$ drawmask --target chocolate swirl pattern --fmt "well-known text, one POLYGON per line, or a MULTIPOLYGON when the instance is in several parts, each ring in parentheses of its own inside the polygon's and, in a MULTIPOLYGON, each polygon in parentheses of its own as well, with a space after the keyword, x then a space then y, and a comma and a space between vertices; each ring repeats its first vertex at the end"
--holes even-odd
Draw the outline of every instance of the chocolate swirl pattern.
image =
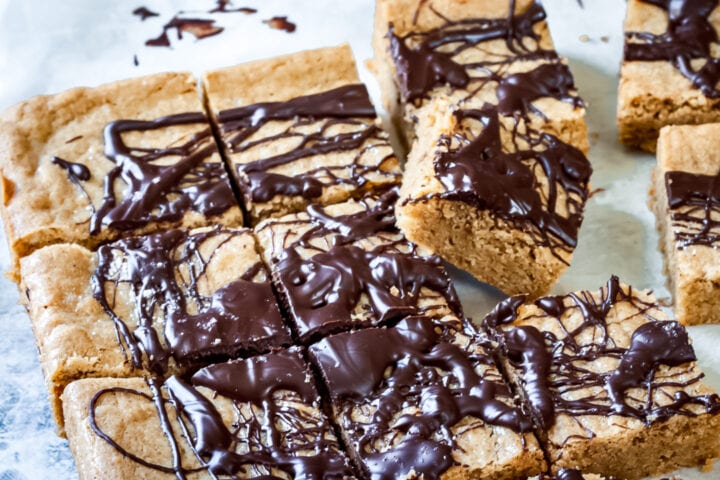
POLYGON ((243 193, 249 203, 268 202, 277 196, 299 196, 307 200, 316 199, 330 186, 361 190, 369 187, 377 181, 396 183, 400 178, 399 170, 393 167, 394 155, 387 136, 378 125, 374 108, 363 85, 354 84, 312 95, 294 98, 285 102, 261 103, 219 112, 220 131, 228 153, 241 155, 244 161, 235 163, 243 193), (336 156, 342 154, 347 155, 347 160, 336 162, 325 160, 330 156, 336 156), (270 146, 285 145, 278 152, 275 147, 272 154, 263 154, 263 150, 270 146), (311 168, 301 166, 310 158, 315 158, 311 168), (291 174, 288 169, 297 171, 291 174))
POLYGON ((583 208, 588 195, 588 186, 591 169, 589 162, 581 151, 551 135, 533 130, 526 126, 522 134, 516 124, 508 133, 516 137, 514 151, 503 145, 502 136, 508 130, 503 123, 497 106, 487 104, 480 110, 460 110, 455 113, 459 126, 457 134, 442 137, 434 164, 436 176, 445 189, 438 197, 462 201, 482 210, 488 210, 497 218, 527 232, 538 245, 549 247, 560 260, 565 261, 556 251, 571 253, 576 245, 578 231, 583 217, 583 208))
POLYGON ((433 315, 462 314, 460 304, 453 286, 438 257, 423 254, 400 234, 394 226, 393 202, 397 199, 396 191, 392 190, 372 204, 359 202, 360 210, 351 214, 332 215, 318 207, 309 208, 310 216, 286 217, 264 227, 270 234, 269 244, 281 246, 273 255, 273 273, 302 341, 307 342, 317 337, 359 326, 376 325, 408 316, 422 314, 433 315))
POLYGON ((97 434, 125 455, 149 468, 174 475, 180 480, 186 479, 190 474, 205 471, 213 478, 238 478, 287 479, 298 478, 311 480, 348 478, 353 475, 326 418, 320 413, 318 395, 312 381, 312 377, 297 348, 244 360, 212 365, 202 368, 189 378, 171 376, 162 385, 156 380, 149 381, 152 395, 132 389, 112 388, 99 391, 90 403, 90 425, 97 434), (139 397, 141 401, 153 401, 160 413, 160 422, 174 454, 173 467, 153 464, 129 452, 103 431, 96 417, 97 406, 103 397, 110 394, 139 397), (234 418, 232 426, 226 423, 220 409, 225 401, 231 402, 234 418), (196 459, 183 458, 181 444, 188 443, 196 459))
MULTIPOLYGON (((612 277, 598 295, 586 291, 562 297, 547 297, 534 302, 535 313, 525 313, 518 324, 518 308, 525 302, 523 297, 510 297, 484 319, 484 326, 494 332, 501 343, 513 370, 517 372, 520 384, 542 430, 545 434, 552 429, 558 416, 563 415, 578 419, 584 416, 606 416, 617 415, 638 420, 647 426, 665 421, 674 416, 695 416, 707 413, 720 413, 720 397, 713 393, 697 393, 702 375, 693 365, 696 359, 686 331, 678 322, 657 320, 658 306, 637 296, 630 287, 621 285, 617 277, 612 277), (635 325, 627 340, 617 334, 620 323, 635 325)), ((594 433, 585 431, 589 439, 594 433)))
POLYGON ((720 243, 720 173, 713 175, 705 175, 676 171, 665 173, 665 179, 671 220, 677 248, 682 249, 692 246, 706 246, 716 248, 720 243))
POLYGON ((118 120, 110 123, 104 128, 105 156, 116 165, 104 177, 104 194, 100 205, 94 205, 83 184, 91 178, 90 170, 84 165, 53 156, 52 162, 65 170, 70 181, 79 188, 88 201, 93 212, 90 221, 90 234, 98 235, 104 227, 120 231, 130 231, 144 226, 152 222, 179 222, 188 211, 198 212, 208 217, 219 215, 237 205, 227 175, 222 162, 210 162, 209 157, 218 151, 205 116, 200 113, 183 113, 150 121, 130 120, 118 120), (157 148, 135 147, 127 145, 122 135, 193 124, 200 124, 206 126, 179 145, 157 148))
POLYGON ((453 456, 458 447, 456 439, 477 428, 484 428, 486 424, 507 428, 517 432, 528 432, 533 425, 512 403, 512 396, 495 367, 492 359, 480 345, 477 334, 470 325, 436 323, 425 317, 410 317, 388 329, 370 329, 331 336, 310 347, 310 357, 320 369, 334 403, 335 416, 351 449, 362 462, 365 475, 369 478, 380 479, 404 478, 412 472, 424 478, 439 478, 448 468, 457 463, 453 456), (472 342, 465 344, 469 336, 472 342))
POLYGON ((162 375, 167 373, 170 357, 179 365, 189 365, 201 359, 233 356, 261 351, 273 346, 290 344, 290 338, 285 328, 269 282, 265 278, 265 269, 259 262, 238 273, 237 278, 211 292, 206 292, 208 283, 207 270, 217 252, 226 244, 230 245, 234 238, 247 232, 217 228, 190 234, 184 230, 172 230, 140 237, 132 237, 101 246, 98 251, 98 265, 93 278, 94 296, 114 323, 122 346, 135 367, 147 366, 153 374, 162 375), (133 314, 126 314, 127 307, 117 299, 126 295, 133 314), (208 255, 208 244, 214 247, 208 255))
POLYGON ((718 6, 718 0, 640 0, 666 11, 668 18, 666 33, 656 34, 645 32, 626 32, 625 61, 668 61, 687 79, 708 98, 716 99, 720 98, 720 90, 716 87, 720 79, 720 60, 712 55, 712 46, 718 43, 718 34, 709 19, 710 15, 718 6))
POLYGON ((543 8, 536 2, 523 13, 515 15, 515 1, 511 0, 508 18, 490 19, 474 18, 455 21, 445 18, 430 5, 428 9, 445 21, 441 27, 422 32, 413 31, 401 36, 396 35, 391 24, 389 33, 391 53, 395 63, 398 85, 404 102, 412 102, 428 97, 431 91, 437 87, 447 84, 456 89, 466 89, 471 95, 479 80, 481 84, 490 80, 499 81, 504 67, 513 62, 538 60, 559 61, 555 51, 542 48, 539 36, 533 28, 546 18, 543 8), (499 56, 492 60, 465 63, 461 58, 471 49, 482 48, 481 44, 495 40, 505 40, 508 52, 506 59, 499 56))

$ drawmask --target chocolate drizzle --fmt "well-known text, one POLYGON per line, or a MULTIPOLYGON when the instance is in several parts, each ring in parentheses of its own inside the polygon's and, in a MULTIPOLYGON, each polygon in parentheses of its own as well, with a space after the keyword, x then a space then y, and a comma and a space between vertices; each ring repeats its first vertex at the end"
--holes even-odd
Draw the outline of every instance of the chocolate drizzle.
POLYGON ((82 188, 80 182, 89 180, 91 177, 90 171, 87 166, 79 163, 71 162, 55 156, 51 158, 51 162, 66 171, 69 180, 78 187, 82 188))
POLYGON ((266 24, 271 28, 284 31, 288 33, 293 33, 296 29, 296 24, 292 22, 288 21, 287 16, 276 16, 262 22, 266 24))
POLYGON ((523 304, 523 297, 511 297, 484 319, 485 327, 495 332, 513 368, 520 372, 521 386, 543 432, 550 429, 557 415, 563 414, 575 417, 587 415, 603 416, 618 415, 636 419, 647 425, 664 421, 675 415, 695 416, 701 412, 720 413, 720 397, 714 394, 692 396, 687 389, 702 379, 702 374, 688 373, 688 369, 658 371, 663 367, 677 367, 695 361, 695 356, 684 328, 675 321, 657 321, 652 315, 657 306, 638 298, 629 287, 622 287, 614 275, 598 297, 587 291, 562 297, 548 297, 534 302, 544 315, 556 319, 564 334, 560 337, 551 331, 541 331, 529 324, 513 326, 519 306, 523 304), (647 320, 632 333, 630 346, 619 346, 608 332, 608 314, 620 304, 633 308, 630 316, 644 316, 647 320), (587 368, 588 362, 597 362, 603 359, 614 359, 619 362, 618 368, 602 372, 595 372, 587 368), (582 322, 571 329, 563 318, 567 311, 581 314, 582 322))
POLYGON ((720 99, 720 90, 716 87, 720 79, 720 59, 712 56, 712 46, 718 42, 718 35, 709 18, 718 5, 718 0, 641 0, 644 2, 665 10, 668 16, 668 24, 666 32, 658 35, 647 32, 626 32, 625 61, 668 61, 699 90, 707 97, 714 99, 720 99), (702 60, 699 66, 697 60, 702 60))
POLYGON ((205 242, 217 243, 214 253, 235 236, 248 233, 216 229, 190 234, 183 230, 172 230, 140 237, 132 237, 101 246, 98 251, 98 265, 93 276, 94 296, 113 321, 123 346, 134 366, 141 369, 146 363, 154 374, 164 374, 168 369, 168 362, 171 357, 181 365, 191 364, 201 359, 233 356, 266 350, 270 346, 290 344, 290 337, 286 331, 269 282, 256 278, 264 273, 261 264, 252 265, 235 280, 219 288, 209 295, 202 294, 199 286, 215 253, 206 258, 199 250, 205 242), (128 295, 136 317, 137 326, 131 329, 126 318, 121 318, 117 313, 116 297, 122 290, 128 295), (159 319, 165 327, 160 331, 159 319))
POLYGON ((252 202, 267 202, 278 195, 300 196, 308 201, 323 194, 323 188, 333 185, 350 185, 356 188, 364 188, 369 181, 368 175, 380 175, 387 178, 399 180, 399 173, 395 171, 383 172, 383 164, 394 158, 387 135, 375 124, 376 114, 365 87, 359 83, 341 87, 321 93, 299 97, 283 102, 261 103, 220 112, 218 116, 222 137, 229 152, 250 154, 268 144, 286 140, 295 145, 288 151, 247 163, 236 164, 245 196, 252 202), (318 166, 300 174, 290 176, 271 171, 310 157, 330 155, 344 152, 357 152, 350 164, 336 166, 324 166, 322 161, 315 162, 318 166), (263 129, 265 125, 279 122, 291 122, 278 133, 263 137, 263 129), (368 164, 364 156, 378 150, 385 152, 381 159, 368 164))
POLYGON ((549 247, 560 260, 565 261, 555 250, 571 252, 576 245, 578 232, 583 216, 583 207, 588 195, 588 183, 592 169, 587 159, 581 151, 549 134, 534 131, 527 127, 525 134, 515 130, 511 132, 516 138, 514 151, 509 151, 502 145, 502 123, 496 107, 487 103, 482 109, 456 111, 460 131, 452 137, 443 137, 440 141, 443 150, 438 153, 434 163, 436 175, 446 190, 438 197, 462 201, 482 210, 488 210, 497 218, 528 232, 538 245, 549 247), (546 180, 547 186, 543 187, 542 180, 546 180), (518 143, 529 145, 522 148, 518 143))
POLYGON ((274 271, 301 340, 307 342, 317 337, 359 326, 377 325, 411 315, 426 314, 432 315, 436 309, 444 310, 446 304, 456 315, 462 315, 460 304, 453 286, 438 257, 418 255, 415 247, 395 230, 392 206, 397 192, 391 191, 372 206, 366 204, 363 211, 350 215, 331 216, 317 207, 310 210, 312 227, 292 242, 283 241, 284 249, 274 261, 274 271), (382 236, 382 240, 369 246, 357 241, 376 235, 382 236), (318 239, 324 239, 332 245, 327 250, 316 247, 318 239), (420 300, 435 300, 426 306, 420 306, 420 300), (358 312, 361 301, 367 302, 358 312))
POLYGON ((540 4, 534 3, 523 13, 515 15, 515 1, 511 0, 509 17, 488 19, 476 18, 451 21, 430 7, 431 11, 444 20, 444 26, 422 32, 410 32, 401 37, 396 35, 392 23, 389 27, 390 50, 395 63, 400 91, 404 101, 410 102, 427 97, 434 88, 447 84, 456 88, 469 88, 470 83, 485 76, 491 70, 506 62, 502 60, 463 64, 457 59, 461 54, 485 42, 496 40, 504 40, 513 60, 557 60, 557 54, 552 50, 545 50, 540 47, 540 37, 534 30, 535 25, 545 20, 545 12, 540 4))
POLYGON ((147 19, 152 17, 159 16, 159 14, 143 6, 134 9, 132 13, 132 14, 137 16, 140 17, 141 21, 143 21, 147 19))
POLYGON ((177 222, 190 210, 209 216, 220 215, 236 204, 225 169, 221 162, 210 162, 208 158, 217 151, 206 117, 200 113, 183 113, 150 121, 130 120, 119 120, 109 123, 104 130, 105 156, 116 164, 105 177, 103 203, 94 211, 89 229, 93 235, 99 233, 103 225, 116 230, 132 230, 151 222, 177 222), (191 124, 199 124, 207 127, 191 135, 183 144, 162 148, 129 147, 122 139, 123 134, 146 131, 191 124), (179 157, 174 161, 167 163, 173 157, 179 157), (125 184, 118 191, 120 183, 125 184))
POLYGON ((145 46, 164 47, 169 47, 171 43, 168 32, 174 29, 177 33, 177 40, 183 39, 183 33, 188 33, 196 37, 198 40, 219 34, 225 29, 215 25, 215 20, 210 19, 190 18, 186 18, 175 16, 163 26, 163 31, 158 37, 149 39, 145 42, 145 46))
POLYGON ((309 373, 298 350, 294 349, 240 361, 211 365, 196 372, 189 380, 174 376, 169 378, 162 388, 167 394, 167 401, 159 388, 153 391, 153 396, 133 390, 114 388, 97 392, 91 404, 91 426, 99 435, 122 453, 145 466, 167 473, 174 473, 178 479, 185 479, 187 474, 206 470, 213 476, 228 475, 234 478, 240 472, 253 478, 276 479, 278 471, 298 479, 337 479, 350 477, 352 473, 335 439, 331 435, 331 427, 317 409, 318 397, 309 373), (161 421, 173 451, 178 452, 180 437, 174 432, 168 419, 167 410, 172 407, 177 411, 183 435, 202 465, 200 469, 184 468, 182 460, 177 454, 172 468, 151 464, 125 450, 101 430, 97 423, 95 412, 98 402, 103 395, 112 394, 137 395, 155 402, 161 415, 161 421), (231 431, 210 399, 217 396, 229 399, 235 404, 236 419, 231 431), (308 414, 307 408, 315 408, 317 413, 313 415, 308 414), (203 389, 210 389, 211 395, 203 393, 203 389), (251 409, 241 408, 250 403, 251 409))
MULTIPOLYGON (((531 423, 519 410, 512 406, 511 394, 498 374, 494 377, 492 370, 483 375, 477 373, 478 365, 493 366, 493 360, 476 348, 466 351, 451 341, 459 333, 474 335, 472 327, 465 325, 462 332, 455 331, 456 326, 436 324, 426 317, 410 317, 388 329, 369 329, 327 337, 309 348, 310 356, 320 369, 336 407, 337 415, 355 454, 360 457, 369 478, 380 479, 403 478, 411 472, 426 479, 439 478, 455 461, 452 455, 456 437, 452 429, 462 419, 474 417, 488 424, 508 428, 519 433, 531 430, 531 423), (438 327, 444 331, 440 334, 436 331, 438 327)), ((468 430, 483 424, 469 424, 468 430)))
POLYGON ((703 175, 677 171, 665 173, 666 187, 671 218, 677 249, 683 249, 690 246, 708 246, 716 248, 720 243, 720 172, 715 175, 703 175))

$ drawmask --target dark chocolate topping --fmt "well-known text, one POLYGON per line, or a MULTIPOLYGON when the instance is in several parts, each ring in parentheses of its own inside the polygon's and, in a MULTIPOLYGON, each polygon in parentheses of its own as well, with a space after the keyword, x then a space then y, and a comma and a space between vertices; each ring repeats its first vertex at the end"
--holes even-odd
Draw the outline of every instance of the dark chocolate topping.
MULTIPOLYGON (((431 90, 444 84, 448 84, 456 88, 466 88, 473 78, 473 74, 487 74, 487 68, 504 63, 496 60, 484 63, 461 64, 456 61, 456 57, 468 49, 473 48, 484 42, 495 40, 504 40, 514 59, 521 57, 528 60, 537 58, 557 59, 556 53, 551 50, 542 50, 539 45, 539 37, 534 30, 534 26, 545 19, 545 12, 540 4, 534 3, 523 13, 515 15, 515 1, 510 0, 510 14, 508 18, 451 20, 445 19, 445 24, 440 27, 423 32, 411 32, 401 37, 396 35, 391 24, 389 32, 391 54, 395 63, 397 80, 404 101, 410 102, 427 96, 431 90)), ((432 11, 441 18, 443 17, 431 7, 432 11)))
POLYGON ((575 89, 574 80, 568 66, 562 63, 547 63, 527 72, 514 74, 502 77, 498 84, 497 91, 498 102, 497 107, 500 114, 506 116, 510 116, 518 114, 523 115, 530 111, 543 116, 541 111, 532 106, 532 102, 541 98, 552 98, 571 103, 578 108, 584 106, 582 100, 573 93, 575 89))
POLYGON ((146 20, 148 18, 159 16, 159 14, 143 6, 137 8, 131 13, 134 15, 139 16, 142 21, 146 20))
POLYGON ((666 11, 668 15, 668 25, 665 33, 656 35, 648 32, 626 32, 625 61, 668 61, 699 90, 707 97, 715 99, 720 98, 720 90, 716 87, 720 79, 720 60, 712 56, 711 46, 718 42, 718 35, 708 16, 718 7, 718 0, 641 0, 666 11), (699 67, 694 61, 699 59, 705 60, 699 67))
POLYGON ((98 234, 103 225, 118 230, 131 230, 152 222, 178 222, 189 209, 207 216, 219 215, 237 204, 222 162, 208 162, 209 157, 217 150, 206 117, 200 113, 185 113, 161 118, 151 121, 129 120, 119 120, 109 123, 104 129, 105 154, 115 165, 105 177, 103 203, 93 214, 90 227, 91 233, 98 234), (124 142, 122 135, 131 132, 140 132, 190 124, 207 125, 205 129, 195 133, 183 144, 161 148, 131 147, 124 142), (168 157, 180 157, 167 165, 168 157), (122 182, 121 193, 117 192, 118 182, 122 182))
POLYGON ((352 473, 335 440, 326 437, 332 430, 326 418, 309 416, 306 411, 292 405, 299 400, 310 406, 317 406, 318 395, 311 381, 311 376, 297 350, 289 350, 240 361, 212 365, 199 371, 188 381, 173 375, 163 384, 170 401, 165 400, 151 379, 152 397, 137 391, 114 388, 96 393, 90 408, 91 426, 104 439, 129 458, 151 468, 176 475, 177 479, 185 479, 187 474, 199 471, 183 467, 180 457, 176 455, 173 468, 150 464, 125 450, 99 428, 95 418, 95 409, 99 397, 112 393, 139 395, 155 402, 172 449, 178 453, 180 436, 175 434, 168 420, 167 410, 171 403, 178 412, 184 436, 203 465, 212 475, 230 475, 233 479, 239 473, 253 473, 252 478, 275 479, 269 469, 277 469, 297 479, 337 479, 349 477, 352 473), (209 399, 216 395, 227 397, 235 403, 238 417, 232 431, 209 399), (250 403, 263 413, 244 413, 239 408, 242 403, 250 403), (211 389, 211 395, 200 393, 199 387, 211 389), (281 433, 276 423, 281 423, 286 427, 281 433))
POLYGON ((162 375, 167 369, 167 362, 171 356, 179 363, 190 363, 202 358, 221 356, 234 356, 240 353, 261 351, 271 346, 290 343, 290 338, 286 331, 269 282, 253 280, 263 267, 259 263, 250 267, 241 277, 219 288, 209 296, 201 294, 198 285, 212 257, 204 258, 199 250, 204 242, 214 238, 222 239, 215 250, 240 232, 217 229, 189 235, 185 230, 172 230, 140 237, 132 237, 101 246, 98 251, 98 265, 93 278, 94 296, 114 322, 119 336, 135 367, 143 367, 143 352, 152 371, 162 375), (138 325, 132 331, 126 320, 115 314, 114 295, 120 287, 129 289, 138 325), (179 272, 187 269, 187 275, 179 280, 179 272), (160 331, 157 321, 163 319, 164 330, 160 331))
MULTIPOLYGON (((284 250, 274 261, 277 278, 282 287, 288 309, 304 342, 316 337, 362 325, 375 325, 411 315, 424 314, 430 315, 441 306, 419 307, 419 300, 437 298, 445 301, 433 303, 447 304, 454 313, 462 317, 460 303, 451 281, 444 270, 440 259, 435 256, 421 256, 416 253, 416 247, 399 235, 394 225, 393 204, 398 195, 394 188, 378 198, 376 203, 363 205, 364 209, 354 214, 333 216, 316 206, 308 210, 313 227, 291 243, 283 242, 284 250), (360 239, 383 234, 383 242, 369 251, 353 243, 360 239), (326 238, 333 245, 327 251, 316 248, 313 240, 326 238), (358 314, 364 318, 352 316, 362 296, 370 304, 358 314)), ((307 226, 307 220, 302 219, 297 222, 307 226)))
POLYGON ((675 239, 679 250, 694 245, 702 245, 716 247, 720 241, 720 172, 715 175, 703 175, 677 171, 665 173, 666 189, 675 239))
POLYGON ((86 181, 90 179, 91 175, 90 170, 84 164, 71 162, 55 156, 50 160, 53 164, 57 165, 66 171, 69 180, 74 184, 80 187, 80 181, 86 181))
POLYGON ((480 130, 473 139, 459 133, 452 138, 441 139, 447 151, 439 153, 435 160, 435 173, 446 190, 439 197, 463 201, 477 208, 490 211, 495 217, 530 233, 537 244, 556 250, 572 251, 576 244, 578 231, 583 217, 583 206, 588 195, 588 183, 592 169, 587 159, 581 151, 551 135, 529 130, 525 133, 514 132, 515 136, 530 145, 526 150, 516 145, 515 151, 506 152, 501 139, 501 123, 496 106, 486 104, 483 109, 457 111, 455 115, 461 125, 469 120, 470 131, 480 130), (541 183, 542 177, 546 177, 549 188, 544 192, 541 183))
MULTIPOLYGON (((337 409, 341 410, 344 429, 349 432, 355 450, 363 459, 371 479, 397 478, 414 468, 416 475, 435 479, 455 462, 450 452, 454 444, 454 436, 450 429, 465 417, 476 417, 489 424, 509 428, 519 432, 529 431, 532 423, 511 405, 511 394, 500 378, 484 378, 475 371, 479 364, 493 365, 492 358, 473 351, 466 351, 447 341, 454 335, 447 325, 442 335, 436 332, 437 325, 426 317, 409 317, 388 329, 369 329, 327 337, 309 348, 311 358, 319 366, 337 409), (375 405, 377 409, 366 423, 350 411, 359 405, 375 405), (396 444, 384 451, 377 448, 389 439, 396 444), (406 407, 417 407, 417 413, 401 414, 406 407)), ((472 332, 472 327, 466 325, 467 332, 472 332)))
POLYGON ((288 33, 293 33, 296 29, 296 24, 292 22, 288 21, 287 16, 276 16, 262 22, 274 29, 282 30, 288 33))
POLYGON ((381 174, 395 179, 400 175, 396 172, 382 172, 382 163, 394 157, 387 136, 375 123, 376 113, 363 84, 353 84, 316 94, 294 98, 285 102, 268 102, 222 111, 218 115, 220 130, 227 149, 233 153, 245 152, 262 145, 286 139, 296 142, 296 146, 287 152, 237 166, 245 195, 253 202, 267 202, 277 195, 291 195, 311 199, 319 197, 324 186, 338 184, 350 184, 360 189, 367 183, 366 174, 381 174), (358 151, 357 155, 351 164, 338 167, 319 166, 313 170, 291 177, 272 172, 271 170, 309 157, 333 154, 348 151, 358 151), (269 122, 293 121, 281 132, 259 140, 255 134, 269 122), (385 148, 388 154, 377 164, 365 165, 360 162, 366 150, 385 148), (343 170, 349 170, 349 179, 341 176, 343 170), (308 127, 317 124, 316 130, 308 132, 308 127), (340 128, 348 132, 337 133, 340 128))
MULTIPOLYGON (((557 318, 563 329, 567 328, 561 317, 569 310, 580 312, 583 322, 560 337, 549 331, 542 332, 530 325, 507 327, 517 318, 520 296, 508 300, 484 320, 484 325, 497 335, 511 363, 521 374, 521 385, 542 430, 550 428, 557 414, 574 416, 591 415, 607 416, 618 415, 637 419, 648 425, 678 415, 696 416, 701 411, 720 414, 720 397, 714 394, 692 396, 682 389, 698 383, 703 375, 685 379, 678 378, 671 372, 656 377, 659 366, 677 366, 695 361, 695 356, 684 328, 676 322, 655 320, 652 314, 657 305, 646 302, 635 296, 631 288, 621 286, 617 277, 613 276, 597 299, 589 292, 538 300, 535 304, 548 316, 557 318), (634 315, 641 315, 649 320, 633 332, 628 348, 618 346, 608 332, 607 317, 611 310, 621 302, 634 308, 634 315), (587 363, 604 359, 619 359, 618 368, 604 372, 593 372, 586 368, 587 363), (644 394, 627 392, 631 389, 640 389, 644 394), (659 394, 665 388, 678 391, 659 394)), ((678 374, 687 375, 684 369, 678 374)))
POLYGON ((186 18, 175 16, 163 26, 163 31, 158 37, 149 39, 145 42, 145 46, 152 46, 169 47, 171 43, 168 32, 172 30, 176 30, 178 40, 182 39, 183 33, 188 33, 196 37, 198 40, 219 34, 225 29, 215 25, 215 20, 210 19, 192 18, 186 18))
POLYGON ((585 480, 581 472, 577 470, 573 469, 567 469, 563 468, 558 471, 556 475, 556 480, 585 480))

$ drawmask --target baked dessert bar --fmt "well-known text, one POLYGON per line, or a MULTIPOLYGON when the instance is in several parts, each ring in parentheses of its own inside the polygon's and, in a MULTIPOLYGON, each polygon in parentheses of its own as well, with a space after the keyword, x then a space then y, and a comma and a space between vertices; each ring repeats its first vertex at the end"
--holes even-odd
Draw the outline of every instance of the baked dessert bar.
POLYGON ((656 215, 657 226, 661 236, 660 247, 664 254, 670 289, 674 298, 675 315, 680 322, 687 325, 720 322, 720 124, 707 124, 698 126, 669 126, 662 129, 658 141, 658 162, 653 174, 653 182, 650 193, 651 205, 656 215))
POLYGON ((424 314, 439 318, 456 318, 462 316, 461 307, 453 285, 439 258, 407 241, 395 227, 394 204, 397 199, 396 188, 379 197, 369 195, 361 199, 325 207, 313 205, 304 212, 262 222, 256 229, 266 263, 270 266, 274 282, 300 341, 307 343, 319 337, 353 328, 378 325, 410 315, 424 314))
POLYGON ((379 1, 376 14, 375 63, 385 89, 393 82, 398 93, 388 101, 399 106, 412 146, 408 156, 398 208, 398 225, 409 239, 509 294, 526 293, 536 296, 547 292, 570 262, 583 216, 591 168, 583 152, 587 147, 584 108, 565 62, 554 52, 541 7, 534 2, 470 2, 475 8, 468 8, 467 2, 379 1))
POLYGON ((80 380, 69 385, 63 396, 68 436, 81 479, 110 478, 121 480, 127 479, 272 478, 335 479, 352 478, 352 471, 346 458, 340 449, 327 418, 322 413, 318 394, 309 371, 297 348, 245 360, 209 365, 187 378, 172 376, 163 383, 136 378, 122 379, 101 378, 80 380))
POLYGON ((176 373, 210 359, 233 357, 265 351, 272 347, 289 344, 291 339, 283 321, 264 267, 255 249, 255 241, 249 230, 216 227, 189 231, 176 229, 143 236, 125 238, 102 246, 96 253, 77 245, 59 244, 45 247, 22 259, 21 264, 23 300, 29 312, 56 420, 62 429, 59 399, 64 388, 71 381, 86 377, 121 377, 176 373))
POLYGON ((716 87, 720 79, 720 55, 717 46, 720 23, 720 7, 715 0, 692 1, 688 0, 628 0, 625 24, 625 51, 621 71, 617 112, 621 143, 653 152, 661 127, 672 124, 698 124, 720 121, 720 90, 716 87))
POLYGON ((504 365, 509 377, 522 392, 534 415, 540 438, 553 469, 569 468, 632 480, 673 470, 679 467, 702 465, 720 455, 720 397, 704 384, 687 331, 678 322, 668 320, 651 294, 635 290, 612 277, 605 287, 596 292, 582 291, 563 296, 552 296, 529 302, 522 296, 511 297, 499 305, 482 323, 495 334, 505 356, 504 365))
POLYGON ((189 73, 165 73, 107 84, 96 88, 79 88, 56 95, 37 97, 8 110, 0 118, 0 166, 3 200, 2 215, 15 269, 19 258, 47 244, 70 242, 93 248, 103 241, 175 226, 196 227, 214 224, 242 226, 242 214, 237 204, 197 93, 195 80, 189 73))
POLYGON ((390 479, 421 478, 513 480, 542 472, 546 462, 532 431, 532 422, 514 403, 512 394, 474 328, 460 322, 438 322, 422 316, 405 318, 392 328, 372 328, 330 336, 309 347, 309 356, 320 372, 330 396, 333 415, 350 454, 366 478, 390 479))
POLYGON ((574 82, 566 61, 555 53, 542 6, 533 0, 463 0, 377 0, 373 44, 375 55, 372 66, 381 85, 386 108, 401 126, 411 147, 412 138, 421 136, 417 130, 424 117, 442 111, 435 99, 446 99, 453 108, 480 108, 487 103, 497 104, 504 115, 512 116, 524 112, 534 128, 553 134, 585 151, 588 147, 583 103, 576 94, 574 82))
POLYGON ((282 57, 258 61, 209 72, 204 75, 205 94, 223 143, 224 151, 231 164, 253 224, 269 216, 278 216, 299 211, 310 203, 337 203, 384 186, 399 183, 401 173, 387 134, 383 131, 364 85, 360 82, 350 46, 344 46, 306 51, 282 57))

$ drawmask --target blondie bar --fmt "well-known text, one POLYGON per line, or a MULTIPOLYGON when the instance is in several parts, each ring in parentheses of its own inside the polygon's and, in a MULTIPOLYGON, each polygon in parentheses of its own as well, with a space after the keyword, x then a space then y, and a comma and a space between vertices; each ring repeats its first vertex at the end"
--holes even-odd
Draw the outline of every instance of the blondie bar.
POLYGON ((309 347, 310 358, 319 369, 330 396, 334 418, 351 456, 367 478, 388 479, 434 478, 451 479, 515 480, 540 473, 545 468, 545 459, 532 432, 532 422, 514 403, 513 397, 485 347, 485 342, 470 324, 433 321, 423 316, 403 319, 393 328, 373 328, 330 336, 309 347))
POLYGON ((289 344, 291 339, 283 321, 264 267, 255 249, 255 241, 250 231, 216 227, 192 231, 174 230, 123 239, 104 245, 95 253, 77 245, 57 244, 42 248, 21 261, 23 299, 29 311, 56 420, 62 429, 59 398, 66 385, 73 380, 86 377, 121 377, 178 372, 207 360, 265 351, 271 347, 289 344))
POLYGON ((598 292, 581 291, 564 296, 545 297, 528 303, 523 296, 511 297, 499 305, 483 322, 501 344, 507 374, 523 394, 534 415, 540 439, 553 469, 570 468, 631 480, 671 471, 679 467, 702 465, 720 455, 720 397, 704 384, 687 331, 677 322, 668 320, 650 293, 637 291, 613 278, 598 292))
POLYGON ((379 197, 369 195, 361 199, 325 207, 311 206, 304 212, 262 222, 256 229, 266 262, 269 266, 276 286, 300 340, 305 343, 325 335, 354 328, 378 325, 410 315, 424 314, 439 318, 457 319, 463 315, 454 287, 439 258, 407 241, 395 227, 394 204, 397 198, 396 188, 379 197))
POLYGON ((149 479, 251 478, 304 479, 335 479, 352 478, 353 473, 321 408, 319 397, 311 375, 298 350, 292 349, 245 360, 209 365, 187 378, 172 376, 163 383, 154 380, 101 378, 79 380, 69 385, 63 395, 68 437, 81 479, 111 478, 116 480, 149 479))
POLYGON ((204 75, 205 96, 223 142, 224 151, 231 164, 253 224, 269 216, 278 216, 299 211, 310 203, 336 203, 400 181, 400 169, 386 133, 382 129, 365 87, 360 82, 351 50, 345 46, 308 51, 267 60, 258 61, 209 72, 204 75))
POLYGON ((657 166, 653 174, 653 184, 650 191, 651 205, 656 214, 657 226, 661 236, 660 247, 664 254, 670 289, 674 297, 675 316, 682 324, 720 323, 720 124, 707 124, 696 126, 669 126, 662 129, 658 141, 657 166))
POLYGON ((174 226, 197 227, 211 224, 242 225, 242 217, 197 93, 195 79, 188 73, 166 73, 112 83, 95 88, 79 88, 56 95, 37 97, 8 110, 0 118, 0 168, 3 199, 1 211, 15 269, 20 258, 43 246, 55 243, 70 242, 93 248, 103 241, 174 226))
POLYGON ((583 152, 588 148, 583 106, 566 63, 553 49, 542 7, 533 1, 440 1, 436 2, 380 0, 377 5, 375 33, 375 68, 388 94, 387 104, 400 112, 410 147, 398 208, 398 225, 408 238, 507 293, 528 293, 534 296, 547 292, 570 262, 583 216, 591 168, 583 152))
POLYGON ((720 8, 717 0, 628 0, 625 24, 625 49, 619 88, 617 113, 621 143, 654 152, 659 132, 664 125, 679 124, 698 124, 720 121, 720 90, 716 87, 720 79, 720 51, 717 47, 720 24, 720 8))

